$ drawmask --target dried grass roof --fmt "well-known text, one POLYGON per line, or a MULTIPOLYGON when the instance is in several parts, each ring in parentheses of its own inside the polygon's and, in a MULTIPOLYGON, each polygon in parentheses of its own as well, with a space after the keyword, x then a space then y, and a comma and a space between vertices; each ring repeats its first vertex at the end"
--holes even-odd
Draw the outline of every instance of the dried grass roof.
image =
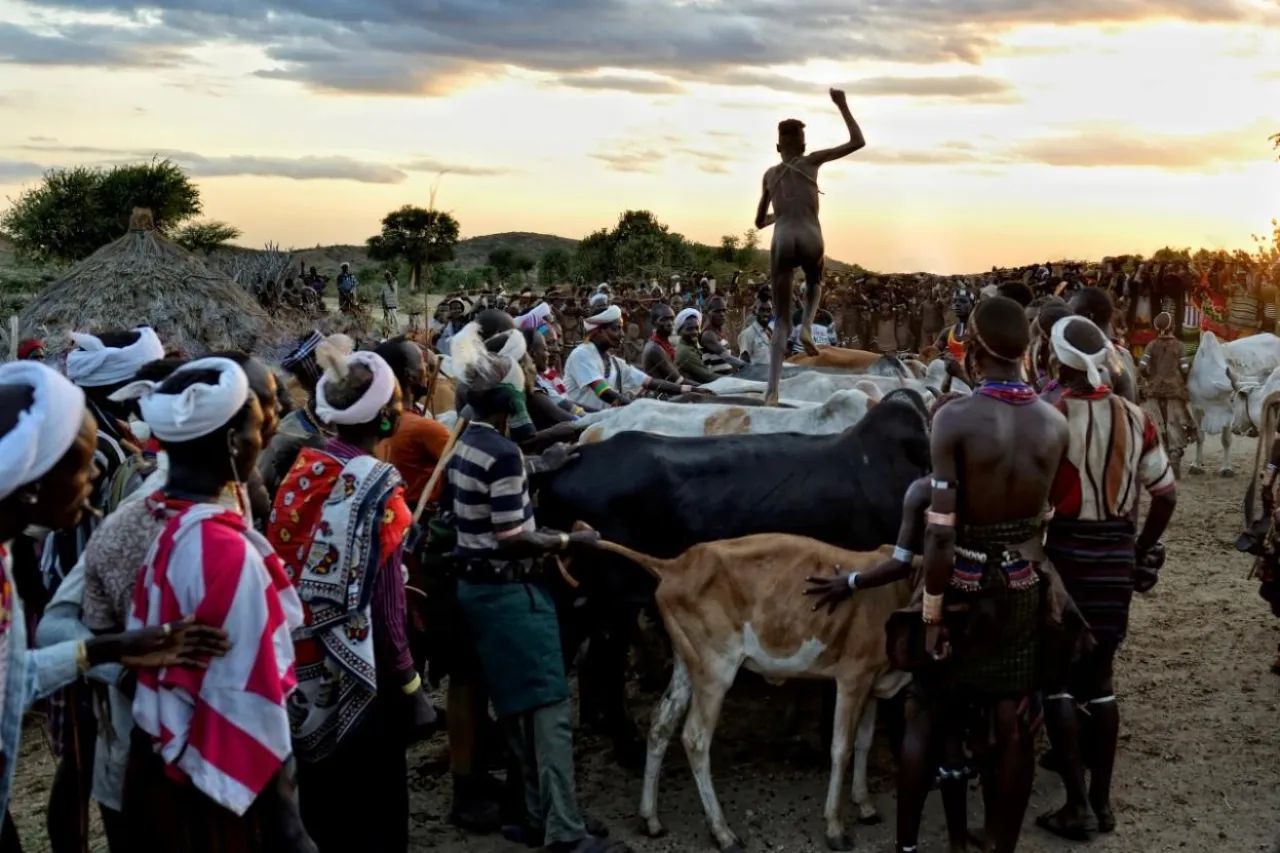
POLYGON ((275 354, 288 336, 245 289, 223 274, 209 269, 198 257, 162 237, 154 229, 151 211, 135 209, 128 234, 94 253, 40 293, 19 313, 20 336, 45 338, 51 354, 70 348, 69 332, 153 326, 166 346, 175 346, 191 357, 213 351, 235 349, 258 354, 275 354))

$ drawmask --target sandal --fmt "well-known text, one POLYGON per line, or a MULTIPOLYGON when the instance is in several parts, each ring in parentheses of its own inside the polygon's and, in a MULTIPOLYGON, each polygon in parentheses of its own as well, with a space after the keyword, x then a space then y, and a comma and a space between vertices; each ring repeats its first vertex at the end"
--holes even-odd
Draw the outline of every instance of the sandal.
POLYGON ((1068 822, 1064 815, 1065 808, 1058 811, 1042 815, 1036 818, 1037 826, 1061 838, 1073 841, 1086 842, 1090 840, 1087 824, 1083 820, 1077 823, 1068 822))

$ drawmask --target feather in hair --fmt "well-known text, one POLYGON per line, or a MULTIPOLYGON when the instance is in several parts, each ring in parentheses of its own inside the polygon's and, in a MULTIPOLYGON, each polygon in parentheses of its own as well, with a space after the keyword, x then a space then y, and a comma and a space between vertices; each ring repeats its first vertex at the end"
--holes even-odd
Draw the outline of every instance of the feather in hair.
POLYGON ((349 368, 347 364, 345 355, 336 347, 327 341, 319 343, 315 351, 316 361, 327 376, 334 380, 340 380, 345 379, 349 372, 349 368))

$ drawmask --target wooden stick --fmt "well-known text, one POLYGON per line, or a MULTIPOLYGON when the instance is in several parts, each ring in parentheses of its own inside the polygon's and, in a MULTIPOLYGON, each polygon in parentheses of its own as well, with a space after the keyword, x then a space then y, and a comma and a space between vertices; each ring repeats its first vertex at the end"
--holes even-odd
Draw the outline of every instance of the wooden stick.
POLYGON ((458 420, 421 495, 413 516, 413 521, 415 525, 420 519, 431 495, 436 487, 445 470, 446 465, 454 450, 458 437, 468 424, 467 420, 459 416, 458 420))

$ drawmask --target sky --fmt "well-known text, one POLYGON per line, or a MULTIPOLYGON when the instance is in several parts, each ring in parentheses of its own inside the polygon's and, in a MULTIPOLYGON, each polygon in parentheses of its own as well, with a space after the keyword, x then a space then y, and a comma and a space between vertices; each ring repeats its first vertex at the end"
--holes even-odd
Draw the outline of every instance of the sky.
POLYGON ((233 0, 0 0, 0 199, 13 198, 50 167, 168 157, 188 169, 201 186, 206 216, 241 227, 241 244, 295 247, 361 242, 378 231, 381 216, 402 204, 435 205, 458 218, 464 236, 530 230, 576 238, 613 223, 624 209, 647 209, 684 236, 710 243, 751 228, 763 171, 776 161, 776 124, 787 117, 805 121, 811 151, 848 138, 827 89, 843 87, 868 147, 821 170, 822 218, 828 256, 881 271, 966 272, 1051 259, 1151 252, 1162 246, 1247 247, 1280 211, 1280 167, 1266 138, 1280 128, 1280 4, 1275 0, 233 0))

